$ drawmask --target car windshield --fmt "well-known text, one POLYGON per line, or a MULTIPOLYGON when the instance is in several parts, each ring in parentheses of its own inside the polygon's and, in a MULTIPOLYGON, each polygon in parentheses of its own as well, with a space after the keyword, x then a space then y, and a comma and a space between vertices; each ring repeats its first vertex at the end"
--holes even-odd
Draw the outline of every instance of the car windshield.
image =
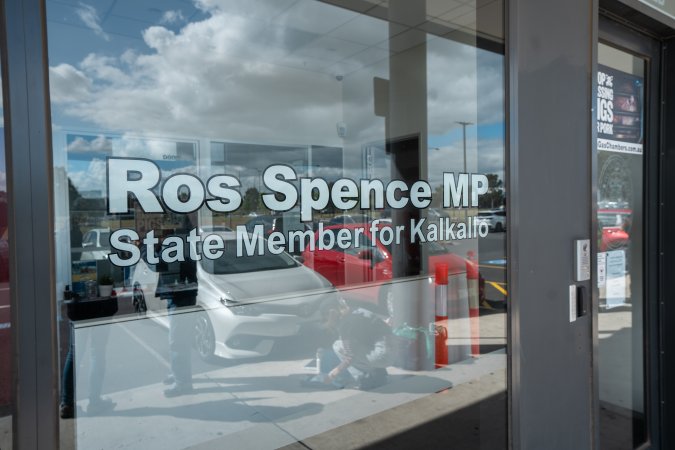
POLYGON ((105 247, 107 247, 109 245, 110 239, 110 232, 106 231, 107 232, 102 232, 101 231, 99 240, 100 246, 105 247))
POLYGON ((226 241, 223 256, 215 260, 210 260, 202 257, 201 263, 202 267, 210 274, 234 274, 272 270, 291 268, 299 265, 292 257, 285 253, 275 255, 268 252, 266 248, 262 255, 255 254, 251 256, 243 255, 238 257, 236 254, 236 241, 226 241))
POLYGON ((623 226, 630 221, 631 215, 623 211, 616 211, 609 210, 605 211, 598 212, 598 218, 599 224, 603 227, 618 227, 623 226))
POLYGON ((598 220, 601 226, 604 227, 615 227, 620 225, 619 217, 615 214, 598 214, 598 220))

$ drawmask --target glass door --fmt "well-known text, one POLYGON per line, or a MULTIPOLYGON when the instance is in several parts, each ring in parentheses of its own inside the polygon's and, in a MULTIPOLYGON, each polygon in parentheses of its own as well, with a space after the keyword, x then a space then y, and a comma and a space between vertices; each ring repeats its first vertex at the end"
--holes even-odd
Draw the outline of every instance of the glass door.
MULTIPOLYGON (((8 195, 4 132, 4 124, 0 124, 0 448, 12 448, 12 413, 13 409, 12 388, 12 376, 13 364, 12 355, 13 351, 12 342, 12 313, 11 309, 9 276, 10 272, 9 244, 8 195)), ((3 105, 0 103, 0 115, 3 111, 3 105)))
POLYGON ((598 45, 596 104, 597 143, 596 164, 597 206, 597 279, 598 296, 597 348, 600 448, 627 449, 638 448, 649 441, 651 384, 649 379, 651 347, 650 333, 656 329, 649 324, 653 317, 651 310, 657 299, 651 292, 650 275, 655 272, 649 259, 652 234, 651 203, 650 171, 654 169, 650 161, 658 143, 651 125, 656 119, 650 109, 655 103, 651 97, 658 94, 654 80, 657 58, 650 51, 652 42, 610 23, 601 21, 601 41, 598 45))

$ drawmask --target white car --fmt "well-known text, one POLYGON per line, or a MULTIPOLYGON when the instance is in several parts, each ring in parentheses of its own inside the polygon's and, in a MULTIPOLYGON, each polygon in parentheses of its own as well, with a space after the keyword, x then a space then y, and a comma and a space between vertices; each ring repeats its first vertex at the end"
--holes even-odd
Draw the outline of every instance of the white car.
MULTIPOLYGON (((225 241, 226 246, 223 256, 215 261, 204 258, 196 263, 197 285, 197 305, 192 309, 194 318, 194 345, 201 359, 209 360, 214 356, 231 359, 258 357, 269 354, 277 338, 296 335, 303 324, 318 320, 320 305, 325 301, 337 301, 338 293, 331 283, 319 274, 301 264, 285 252, 277 255, 266 252, 259 256, 236 256, 236 234, 232 232, 218 233, 225 241)), ((150 265, 143 258, 135 267, 131 284, 133 288, 133 301, 139 313, 145 313, 168 328, 167 302, 156 295, 159 273, 164 277, 177 272, 176 268, 180 263, 150 265)), ((173 282, 179 290, 184 281, 177 279, 173 282)))
POLYGON ((222 225, 203 225, 199 227, 199 234, 209 234, 215 232, 229 232, 233 231, 232 229, 226 226, 222 225))
POLYGON ((110 251, 110 246, 109 242, 110 232, 110 228, 94 228, 85 233, 82 239, 82 246, 83 250, 79 259, 83 261, 92 260, 106 260, 110 251))
POLYGON ((484 223, 492 230, 499 232, 506 230, 506 210, 495 210, 493 211, 480 211, 475 219, 475 223, 479 225, 482 223, 484 223))

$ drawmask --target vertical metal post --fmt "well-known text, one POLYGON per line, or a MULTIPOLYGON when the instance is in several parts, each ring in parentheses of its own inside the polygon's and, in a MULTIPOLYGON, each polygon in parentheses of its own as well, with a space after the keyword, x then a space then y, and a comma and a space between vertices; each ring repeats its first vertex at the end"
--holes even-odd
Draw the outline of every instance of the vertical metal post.
POLYGON ((52 172, 46 45, 45 4, 39 0, 8 0, 4 2, 3 71, 4 114, 7 154, 8 189, 10 209, 9 218, 10 242, 10 283, 12 306, 15 405, 13 427, 14 448, 54 449, 58 447, 58 382, 54 280, 52 172))
MULTIPOLYGON (((592 64, 594 42, 593 19, 595 0, 542 1, 512 0, 508 2, 508 113, 508 241, 509 331, 511 356, 510 365, 510 442, 513 449, 542 448, 552 449, 590 448, 593 444, 593 414, 592 405, 593 349, 591 316, 586 316, 569 323, 569 285, 573 283, 573 241, 591 235, 592 206, 590 193, 593 188, 591 160, 592 64), (543 115, 542 104, 551 106, 543 115)), ((591 282, 582 282, 583 286, 589 291, 591 282)))
POLYGON ((463 132, 463 162, 464 160, 463 172, 466 173, 467 171, 467 159, 466 148, 467 150, 466 141, 466 126, 474 124, 471 122, 459 121, 455 122, 462 126, 463 132))
MULTIPOLYGON (((463 163, 464 161, 463 169, 463 173, 467 174, 467 155, 466 150, 467 152, 466 139, 466 127, 473 124, 472 122, 462 121, 455 122, 462 126, 463 136, 463 163)), ((464 207, 464 220, 468 225, 468 209, 464 207)))

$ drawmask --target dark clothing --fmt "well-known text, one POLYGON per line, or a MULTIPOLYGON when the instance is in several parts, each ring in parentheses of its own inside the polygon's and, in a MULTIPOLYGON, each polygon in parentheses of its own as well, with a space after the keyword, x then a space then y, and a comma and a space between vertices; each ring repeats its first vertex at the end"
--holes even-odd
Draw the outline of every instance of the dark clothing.
MULTIPOLYGON (((188 303, 188 298, 182 297, 180 306, 171 299, 168 300, 167 307, 169 314, 169 342, 171 371, 176 386, 191 386, 192 382, 191 357, 191 346, 195 313, 191 312, 184 312, 179 310, 188 303)), ((192 297, 192 306, 196 301, 196 297, 192 297)))
POLYGON ((187 261, 167 264, 163 268, 158 268, 159 276, 156 295, 162 299, 167 300, 167 309, 169 313, 169 344, 171 368, 171 373, 176 387, 192 387, 191 350, 195 312, 188 310, 182 311, 183 308, 188 308, 196 305, 197 295, 197 271, 196 262, 192 260, 187 261))
POLYGON ((372 312, 363 308, 357 308, 344 317, 340 324, 339 329, 341 340, 345 342, 347 348, 351 343, 366 348, 373 348, 377 342, 383 340, 383 338, 391 334, 391 329, 385 322, 372 312))
POLYGON ((156 296, 164 300, 171 300, 174 307, 182 307, 193 306, 196 304, 197 288, 197 273, 196 262, 191 260, 167 264, 161 267, 161 263, 157 265, 157 271, 159 275, 157 287, 156 296))
POLYGON ((70 244, 71 248, 77 248, 82 247, 82 243, 83 235, 78 224, 73 224, 70 229, 70 244))
MULTIPOLYGON (((62 378, 61 404, 73 406, 75 397, 74 387, 75 377, 74 371, 76 344, 75 340, 76 334, 72 322, 82 320, 112 317, 118 310, 118 304, 116 296, 100 300, 72 300, 67 303, 67 311, 68 317, 71 321, 69 350, 64 364, 62 378)), ((88 349, 90 354, 89 363, 89 391, 88 396, 91 403, 100 400, 106 365, 105 353, 111 325, 107 323, 82 328, 77 331, 77 344, 82 347, 77 349, 80 356, 88 349)))
MULTIPOLYGON (((391 329, 385 322, 372 312, 359 307, 342 319, 339 327, 340 337, 332 346, 332 351, 322 349, 328 361, 334 361, 330 354, 337 356, 338 362, 348 364, 346 370, 342 371, 337 381, 344 385, 354 384, 361 389, 370 389, 386 383, 386 368, 391 363, 389 344, 391 329)), ((325 366, 322 360, 320 366, 325 366)))

